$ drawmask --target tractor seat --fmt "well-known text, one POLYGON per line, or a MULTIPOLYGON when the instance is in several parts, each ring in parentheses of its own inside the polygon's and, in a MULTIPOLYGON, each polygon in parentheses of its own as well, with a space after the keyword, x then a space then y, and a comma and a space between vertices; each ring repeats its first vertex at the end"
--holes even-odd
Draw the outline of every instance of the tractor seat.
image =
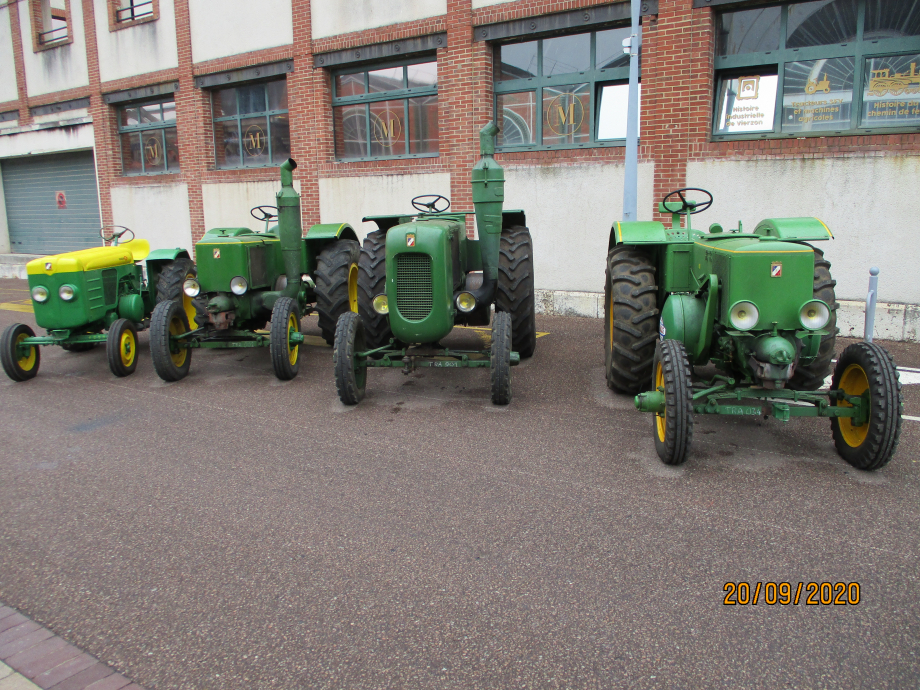
POLYGON ((149 254, 150 248, 147 240, 135 239, 122 245, 98 247, 34 259, 27 263, 27 275, 82 272, 116 267, 142 260, 149 254))

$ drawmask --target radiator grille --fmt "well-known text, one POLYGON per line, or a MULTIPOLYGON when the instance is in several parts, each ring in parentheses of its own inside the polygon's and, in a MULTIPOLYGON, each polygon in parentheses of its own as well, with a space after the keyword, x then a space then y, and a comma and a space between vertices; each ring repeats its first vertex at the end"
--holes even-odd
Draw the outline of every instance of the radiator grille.
POLYGON ((407 321, 420 321, 426 318, 431 312, 433 303, 431 259, 429 255, 421 253, 404 253, 396 256, 397 280, 397 308, 399 312, 407 321))
POLYGON ((107 306, 115 304, 117 296, 117 282, 118 278, 116 269, 106 269, 101 272, 104 299, 107 306))

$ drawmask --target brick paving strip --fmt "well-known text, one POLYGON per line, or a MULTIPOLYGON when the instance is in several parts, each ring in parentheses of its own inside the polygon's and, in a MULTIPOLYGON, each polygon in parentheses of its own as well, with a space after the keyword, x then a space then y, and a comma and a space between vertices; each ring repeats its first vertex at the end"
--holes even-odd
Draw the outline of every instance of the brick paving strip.
POLYGON ((145 690, 94 657, 80 650, 10 607, 0 604, 0 690, 119 690, 145 690))

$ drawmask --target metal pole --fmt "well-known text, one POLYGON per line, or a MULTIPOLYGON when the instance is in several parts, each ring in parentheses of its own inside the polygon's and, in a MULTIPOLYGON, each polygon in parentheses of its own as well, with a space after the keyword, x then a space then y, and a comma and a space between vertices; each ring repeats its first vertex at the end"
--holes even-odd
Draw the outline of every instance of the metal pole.
POLYGON ((625 165, 623 221, 637 221, 637 172, 638 150, 639 100, 639 48, 641 44, 641 29, 639 25, 640 0, 631 0, 631 37, 623 41, 624 52, 630 55, 625 165))
POLYGON ((865 318, 864 339, 867 343, 873 341, 877 296, 879 268, 874 266, 870 268, 869 290, 866 301, 865 318))

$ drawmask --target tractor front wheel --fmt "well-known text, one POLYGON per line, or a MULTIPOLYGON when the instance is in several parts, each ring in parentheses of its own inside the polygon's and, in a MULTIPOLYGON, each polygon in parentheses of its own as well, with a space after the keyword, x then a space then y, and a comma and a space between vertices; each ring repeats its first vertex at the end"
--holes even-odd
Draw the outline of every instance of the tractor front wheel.
POLYGON ((492 323, 490 360, 491 372, 491 400, 494 405, 508 405, 511 400, 511 368, 510 357, 512 350, 512 318, 508 312, 495 312, 492 323))
POLYGON ((191 350, 172 340, 173 337, 190 331, 187 313, 179 302, 172 300, 160 302, 154 309, 150 322, 150 349, 155 371, 164 381, 171 382, 182 380, 188 373, 192 356, 191 350))
MULTIPOLYGON (((902 424, 903 400, 898 373, 890 354, 883 348, 874 343, 859 342, 846 347, 837 362, 832 379, 831 390, 840 389, 848 395, 861 396, 869 403, 868 418, 865 424, 856 425, 847 417, 831 417, 831 423, 834 442, 838 452, 848 463, 861 470, 876 470, 889 462, 897 447, 902 424)), ((847 401, 835 401, 835 405, 850 406, 847 401)))
POLYGON ((536 341, 534 279, 531 235, 528 228, 520 226, 503 229, 500 238, 499 271, 495 303, 496 311, 510 313, 512 323, 512 348, 523 358, 531 357, 535 351, 536 341))
POLYGON ((645 390, 652 378, 652 365, 658 338, 659 315, 655 266, 647 253, 634 247, 621 245, 611 250, 608 255, 606 272, 604 310, 605 366, 607 386, 619 392, 635 394, 645 390))
POLYGON ((300 332, 300 313, 297 303, 290 297, 281 297, 276 302, 272 311, 270 330, 270 353, 274 372, 277 378, 285 381, 295 378, 299 370, 299 344, 292 345, 290 341, 293 334, 300 332))
POLYGON ((40 350, 38 345, 31 345, 25 353, 20 343, 25 339, 35 336, 34 331, 26 324, 13 324, 5 329, 0 339, 0 362, 4 371, 13 381, 20 382, 33 378, 37 375, 40 363, 40 350))
POLYGON ((358 313, 358 280, 360 247, 356 241, 343 239, 328 244, 319 254, 314 275, 315 280, 316 306, 318 314, 318 324, 327 343, 333 344, 338 320, 341 314, 349 311, 358 313))
POLYGON ((109 329, 106 342, 106 353, 109 366, 113 374, 118 377, 124 377, 133 373, 137 365, 137 329, 132 321, 123 318, 115 321, 109 329))
POLYGON ((333 355, 336 388, 341 402, 346 405, 355 405, 365 397, 367 367, 358 361, 356 354, 366 350, 366 344, 364 326, 361 318, 358 314, 347 312, 339 317, 335 337, 333 355))
POLYGON ((680 341, 670 340, 658 341, 653 360, 653 385, 655 389, 663 392, 665 400, 665 412, 656 413, 653 422, 653 428, 656 451, 663 462, 669 465, 678 465, 686 461, 692 440, 693 430, 693 415, 690 368, 685 347, 680 341))
POLYGON ((194 324, 196 320, 196 313, 192 298, 185 294, 183 287, 186 280, 197 277, 197 269, 193 261, 188 258, 181 257, 176 259, 167 265, 160 274, 156 286, 156 304, 173 299, 178 301, 182 306, 189 324, 194 324))
POLYGON ((370 233, 365 238, 359 261, 358 286, 358 312, 363 321, 367 344, 370 349, 376 349, 387 345, 393 337, 387 314, 380 314, 373 309, 372 302, 375 297, 386 292, 386 276, 385 253, 386 233, 378 230, 370 233))

